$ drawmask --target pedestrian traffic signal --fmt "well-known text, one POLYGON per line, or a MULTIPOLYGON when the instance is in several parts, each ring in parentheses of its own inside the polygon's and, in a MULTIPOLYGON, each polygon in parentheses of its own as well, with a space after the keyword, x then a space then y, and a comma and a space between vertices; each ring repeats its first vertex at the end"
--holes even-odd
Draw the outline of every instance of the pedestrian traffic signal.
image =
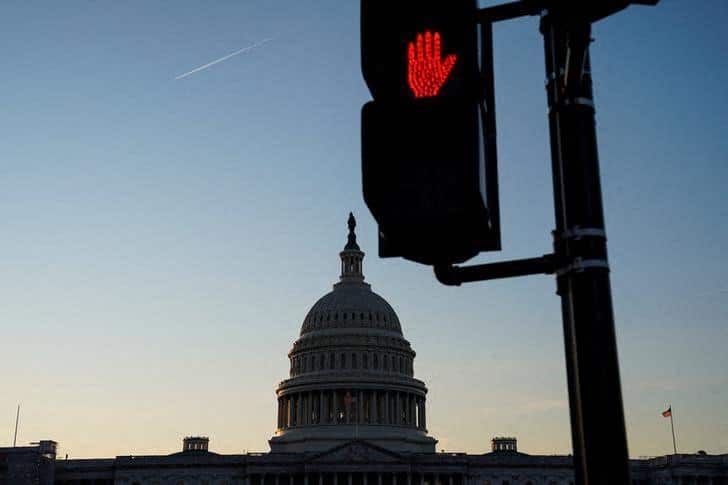
POLYGON ((412 99, 431 96, 419 96, 420 88, 440 86, 435 95, 449 97, 476 96, 479 90, 478 73, 476 12, 477 8, 475 0, 361 0, 361 47, 363 76, 375 100, 412 99))
POLYGON ((415 98, 436 97, 440 89, 447 80, 457 60, 457 54, 450 54, 442 59, 441 44, 441 33, 426 31, 422 33, 418 33, 415 40, 409 42, 407 52, 407 82, 415 98))
POLYGON ((488 65, 480 66, 476 0, 361 0, 362 72, 374 99, 362 108, 362 165, 364 198, 380 228, 380 256, 397 256, 427 264, 445 264, 465 261, 481 251, 500 249, 495 140, 495 122, 492 89, 490 28, 481 31, 481 57, 488 65))

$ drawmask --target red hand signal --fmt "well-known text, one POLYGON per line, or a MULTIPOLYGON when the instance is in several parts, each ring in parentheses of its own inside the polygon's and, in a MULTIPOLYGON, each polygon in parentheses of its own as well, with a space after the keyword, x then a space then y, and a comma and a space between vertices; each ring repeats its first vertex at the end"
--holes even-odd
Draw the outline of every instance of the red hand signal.
POLYGON ((457 60, 456 54, 450 54, 443 60, 441 56, 441 38, 439 32, 432 33, 426 30, 425 34, 417 34, 416 42, 410 42, 408 46, 408 83, 413 93, 416 98, 433 97, 437 95, 441 87, 445 83, 457 60))

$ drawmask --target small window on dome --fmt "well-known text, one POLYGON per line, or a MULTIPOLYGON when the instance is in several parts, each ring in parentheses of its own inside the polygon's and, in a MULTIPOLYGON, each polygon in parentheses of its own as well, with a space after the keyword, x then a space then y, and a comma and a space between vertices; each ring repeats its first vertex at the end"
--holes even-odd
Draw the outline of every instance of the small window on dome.
POLYGON ((399 357, 399 370, 400 372, 404 372, 404 359, 401 357, 399 357))
POLYGON ((378 356, 375 352, 375 354, 373 354, 373 367, 374 369, 378 369, 378 356))
POLYGON ((367 369, 368 367, 368 354, 366 353, 365 352, 362 356, 362 365, 364 369, 367 369))
POLYGON ((347 320, 347 313, 343 313, 343 320, 347 320))
POLYGON ((364 312, 360 313, 360 320, 364 320, 364 313, 362 313, 364 312))
POLYGON ((322 370, 324 369, 325 365, 325 357, 322 353, 320 356, 319 363, 319 369, 322 370))
POLYGON ((333 352, 330 354, 329 361, 329 366, 332 371, 335 367, 335 356, 333 352))
POLYGON ((351 359, 352 367, 353 369, 357 369, 358 365, 357 356, 355 353, 352 353, 351 359))

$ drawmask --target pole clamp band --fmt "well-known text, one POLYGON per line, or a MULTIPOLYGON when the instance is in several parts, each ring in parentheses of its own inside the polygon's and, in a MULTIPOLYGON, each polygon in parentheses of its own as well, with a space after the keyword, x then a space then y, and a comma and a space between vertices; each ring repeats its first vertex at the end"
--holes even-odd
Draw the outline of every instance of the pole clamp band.
POLYGON ((587 269, 596 268, 609 270, 609 265, 607 260, 603 259, 583 259, 580 257, 575 257, 571 263, 555 271, 557 277, 570 273, 578 273, 583 272, 587 269))
POLYGON ((582 228, 577 226, 571 229, 566 230, 560 233, 554 233, 554 241, 571 240, 578 240, 584 237, 592 237, 606 240, 606 233, 604 229, 600 228, 582 228))

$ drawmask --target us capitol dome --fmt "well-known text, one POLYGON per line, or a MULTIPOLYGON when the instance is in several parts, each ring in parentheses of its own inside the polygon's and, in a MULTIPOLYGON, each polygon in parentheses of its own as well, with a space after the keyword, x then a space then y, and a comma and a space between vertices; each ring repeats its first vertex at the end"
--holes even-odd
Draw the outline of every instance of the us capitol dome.
POLYGON ((364 255, 356 241, 354 217, 350 212, 348 241, 341 253, 341 275, 332 290, 317 301, 304 318, 299 336, 289 353, 290 376, 277 387, 278 418, 275 436, 269 441, 272 452, 295 452, 325 450, 355 439, 361 439, 394 451, 421 452, 434 452, 437 440, 427 435, 426 406, 427 389, 424 383, 414 377, 415 351, 404 337, 398 316, 388 302, 372 290, 365 280, 362 266, 364 255))

